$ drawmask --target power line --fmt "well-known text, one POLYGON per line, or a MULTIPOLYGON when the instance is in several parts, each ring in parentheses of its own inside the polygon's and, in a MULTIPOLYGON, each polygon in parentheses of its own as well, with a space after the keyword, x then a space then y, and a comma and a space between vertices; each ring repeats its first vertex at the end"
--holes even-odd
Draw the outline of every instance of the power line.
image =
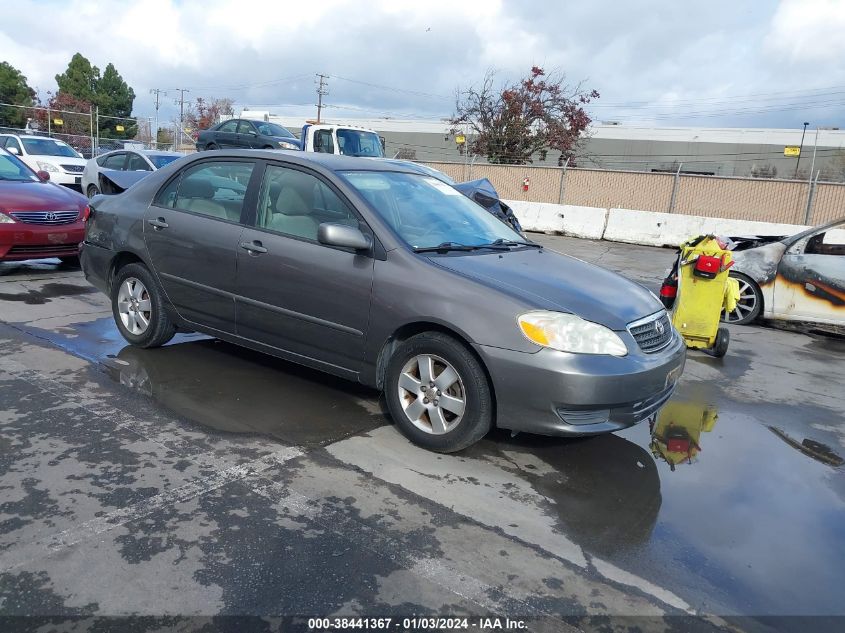
POLYGON ((440 99, 452 99, 452 97, 437 94, 405 89, 396 87, 382 85, 348 78, 335 75, 333 75, 332 78, 352 83, 363 85, 374 88, 385 90, 392 92, 398 92, 418 96, 440 99))
POLYGON ((175 88, 171 90, 178 91, 180 95, 179 99, 174 101, 174 104, 178 104, 180 107, 180 116, 177 148, 182 146, 184 130, 184 110, 185 98, 184 96, 186 92, 190 92, 190 90, 185 88, 175 88))

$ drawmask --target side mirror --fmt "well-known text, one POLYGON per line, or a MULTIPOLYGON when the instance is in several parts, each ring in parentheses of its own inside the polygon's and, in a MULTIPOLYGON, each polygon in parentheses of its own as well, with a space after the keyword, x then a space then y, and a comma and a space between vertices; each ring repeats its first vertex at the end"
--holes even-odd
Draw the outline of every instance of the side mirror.
POLYGON ((7 147, 6 149, 12 154, 17 156, 18 154, 19 156, 19 151, 17 147, 7 147))
POLYGON ((353 249, 358 251, 369 250, 372 246, 372 241, 370 237, 366 235, 358 228, 342 224, 332 223, 321 223, 318 228, 318 241, 322 244, 353 249))
POLYGON ((50 173, 44 170, 40 170, 35 173, 41 182, 48 182, 50 179, 50 173))

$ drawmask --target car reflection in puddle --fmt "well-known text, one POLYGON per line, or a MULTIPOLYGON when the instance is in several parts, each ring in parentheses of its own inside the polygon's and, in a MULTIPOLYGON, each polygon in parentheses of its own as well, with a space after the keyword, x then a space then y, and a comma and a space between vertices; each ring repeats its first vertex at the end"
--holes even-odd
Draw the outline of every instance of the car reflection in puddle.
POLYGON ((173 344, 151 350, 126 346, 115 355, 101 360, 109 376, 121 384, 150 398, 176 414, 214 430, 235 433, 256 433, 298 445, 319 445, 386 424, 376 392, 347 381, 213 339, 203 339, 173 344))

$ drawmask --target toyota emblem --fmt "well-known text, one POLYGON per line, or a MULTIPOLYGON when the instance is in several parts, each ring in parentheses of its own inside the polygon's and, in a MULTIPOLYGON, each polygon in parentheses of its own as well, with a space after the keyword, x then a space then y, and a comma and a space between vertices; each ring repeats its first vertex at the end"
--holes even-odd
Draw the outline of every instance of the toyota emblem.
POLYGON ((57 218, 57 214, 53 212, 47 212, 45 215, 45 219, 49 221, 55 221, 57 218))

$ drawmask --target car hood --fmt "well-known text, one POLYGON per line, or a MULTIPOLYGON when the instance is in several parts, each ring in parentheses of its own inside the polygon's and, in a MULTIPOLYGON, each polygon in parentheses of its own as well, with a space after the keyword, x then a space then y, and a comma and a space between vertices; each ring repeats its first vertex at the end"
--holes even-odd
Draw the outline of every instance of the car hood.
POLYGON ((430 256, 434 263, 519 298, 536 308, 573 313, 589 321, 596 322, 616 330, 625 330, 627 323, 664 309, 658 299, 645 288, 613 272, 575 258, 544 249, 540 251, 532 248, 500 253, 494 252, 482 255, 430 256))
POLYGON ((0 210, 6 211, 25 210, 66 210, 77 209, 80 203, 86 200, 81 195, 67 188, 50 183, 32 182, 10 183, 0 183, 0 210))
POLYGON ((88 161, 87 159, 74 157, 68 157, 44 155, 30 155, 30 157, 36 161, 47 162, 57 165, 73 165, 86 166, 88 161))

